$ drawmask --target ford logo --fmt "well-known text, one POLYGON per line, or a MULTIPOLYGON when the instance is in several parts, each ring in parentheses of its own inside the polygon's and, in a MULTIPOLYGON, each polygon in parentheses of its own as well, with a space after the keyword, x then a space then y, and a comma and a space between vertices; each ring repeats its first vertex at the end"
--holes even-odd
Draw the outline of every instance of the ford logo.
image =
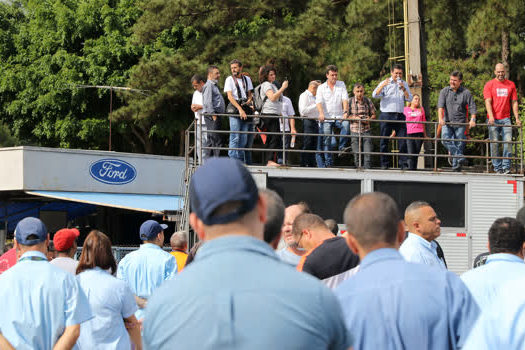
POLYGON ((96 180, 105 184, 118 185, 126 184, 132 182, 136 178, 137 172, 135 168, 131 164, 121 160, 115 159, 103 159, 92 163, 89 170, 92 177, 96 180))

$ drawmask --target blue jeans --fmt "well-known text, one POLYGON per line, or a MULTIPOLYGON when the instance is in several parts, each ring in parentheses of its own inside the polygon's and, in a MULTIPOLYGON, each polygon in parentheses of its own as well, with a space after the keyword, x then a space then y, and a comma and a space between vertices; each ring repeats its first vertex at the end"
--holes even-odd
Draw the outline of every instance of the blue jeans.
MULTIPOLYGON (((334 127, 340 129, 340 135, 350 135, 350 122, 347 120, 338 120, 333 122, 323 122, 321 125, 320 131, 323 135, 323 151, 331 151, 337 148, 337 140, 335 136, 334 127)), ((331 167, 333 164, 333 155, 330 153, 325 153, 325 163, 326 167, 331 167)), ((340 138, 339 145, 339 150, 343 149, 348 141, 346 137, 342 137, 344 138, 340 138)))
MULTIPOLYGON (((512 142, 512 128, 508 127, 502 127, 497 125, 511 125, 511 121, 509 117, 504 119, 495 119, 495 126, 489 126, 489 137, 491 141, 501 141, 512 142)), ((506 170, 510 169, 511 161, 510 159, 492 159, 492 163, 495 171, 506 170)), ((491 143, 490 146, 491 153, 491 157, 500 157, 499 148, 501 144, 495 143, 491 143)), ((503 144, 503 157, 512 157, 511 146, 507 142, 503 144)))
MULTIPOLYGON (((244 161, 246 165, 252 165, 252 152, 251 150, 249 151, 245 151, 244 154, 244 161)), ((246 148, 250 148, 250 150, 253 146, 255 135, 254 133, 250 134, 248 134, 247 137, 246 148)), ((252 132, 256 129, 255 128, 253 122, 249 122, 248 130, 246 131, 250 131, 252 132)))
MULTIPOLYGON (((459 140, 466 140, 465 132, 466 126, 455 126, 445 125, 442 129, 442 138, 447 139, 453 139, 457 141, 442 141, 443 145, 445 146, 452 156, 461 156, 464 154, 465 142, 459 140)), ((461 166, 465 159, 457 157, 452 157, 452 167, 457 168, 461 166)))
MULTIPOLYGON (((247 142, 247 134, 233 133, 236 131, 249 131, 250 121, 241 120, 239 117, 229 117, 230 133, 229 148, 246 148, 247 142)), ((245 161, 244 156, 244 150, 233 150, 231 149, 227 151, 230 158, 235 158, 243 162, 245 161)))
MULTIPOLYGON (((325 162, 325 154, 321 152, 323 149, 323 137, 318 135, 316 144, 317 144, 316 148, 317 152, 315 154, 316 163, 318 168, 324 168, 326 167, 325 162)), ((319 133, 321 134, 321 129, 319 129, 319 133)))

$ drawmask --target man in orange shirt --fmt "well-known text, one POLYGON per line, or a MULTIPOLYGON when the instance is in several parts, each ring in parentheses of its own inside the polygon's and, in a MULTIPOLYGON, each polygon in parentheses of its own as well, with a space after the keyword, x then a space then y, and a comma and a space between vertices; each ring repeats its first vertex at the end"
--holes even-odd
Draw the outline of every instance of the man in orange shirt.
POLYGON ((172 250, 171 254, 174 256, 177 262, 177 272, 180 273, 183 269, 185 265, 188 256, 187 251, 188 243, 187 239, 187 235, 185 231, 180 231, 173 233, 170 239, 170 243, 172 250))

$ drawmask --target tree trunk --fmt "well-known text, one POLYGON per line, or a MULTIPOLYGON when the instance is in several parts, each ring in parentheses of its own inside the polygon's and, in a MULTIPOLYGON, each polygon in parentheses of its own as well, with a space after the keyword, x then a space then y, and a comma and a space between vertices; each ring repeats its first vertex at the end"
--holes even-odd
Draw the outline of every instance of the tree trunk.
POLYGON ((509 79, 510 75, 510 42, 509 33, 507 30, 503 30, 501 34, 502 46, 501 54, 502 62, 506 70, 506 78, 509 79))

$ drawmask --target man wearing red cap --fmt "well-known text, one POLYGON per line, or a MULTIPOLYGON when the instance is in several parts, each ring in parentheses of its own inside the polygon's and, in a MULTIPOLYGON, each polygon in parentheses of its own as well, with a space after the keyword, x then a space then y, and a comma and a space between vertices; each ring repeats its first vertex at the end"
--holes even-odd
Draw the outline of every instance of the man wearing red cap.
POLYGON ((71 229, 64 228, 56 232, 53 239, 54 245, 57 252, 57 257, 50 262, 53 265, 73 274, 76 274, 76 269, 79 262, 73 259, 77 249, 77 245, 76 240, 80 233, 79 233, 78 229, 73 228, 71 229))

